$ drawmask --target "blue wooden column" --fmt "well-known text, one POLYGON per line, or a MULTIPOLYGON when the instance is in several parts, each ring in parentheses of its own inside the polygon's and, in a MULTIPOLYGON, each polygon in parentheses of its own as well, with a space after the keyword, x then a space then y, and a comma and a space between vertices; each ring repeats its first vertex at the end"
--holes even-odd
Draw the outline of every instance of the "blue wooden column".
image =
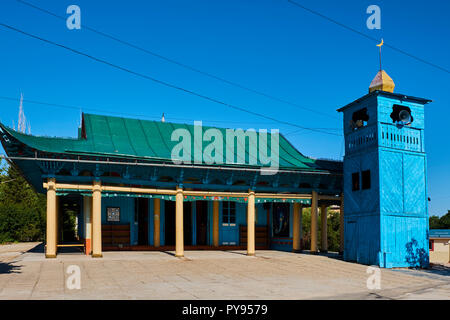
POLYGON ((424 144, 424 106, 429 100, 383 91, 375 91, 338 110, 344 113, 345 154, 344 161, 344 193, 345 203, 344 226, 344 260, 388 268, 420 266, 425 268, 428 264, 428 225, 426 159, 424 144))
POLYGON ((192 214, 191 218, 192 228, 192 245, 197 245, 197 227, 196 220, 197 222, 196 215, 196 201, 192 201, 191 204, 192 205, 191 210, 192 214))

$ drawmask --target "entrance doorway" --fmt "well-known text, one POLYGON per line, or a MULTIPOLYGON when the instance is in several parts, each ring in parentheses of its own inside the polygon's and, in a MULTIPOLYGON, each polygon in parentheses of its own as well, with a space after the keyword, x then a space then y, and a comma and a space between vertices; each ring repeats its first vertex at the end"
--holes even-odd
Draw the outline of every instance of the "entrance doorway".
POLYGON ((196 226, 197 230, 196 239, 197 245, 207 245, 207 228, 208 222, 207 224, 208 210, 207 212, 208 206, 208 202, 206 201, 196 201, 196 226))
POLYGON ((67 197, 59 197, 57 201, 59 201, 58 224, 59 224, 58 229, 59 234, 58 237, 58 244, 72 244, 79 241, 78 218, 80 215, 80 197, 65 196, 67 197))
POLYGON ((85 245, 81 241, 83 236, 79 227, 79 220, 81 216, 81 198, 76 195, 69 195, 67 196, 62 196, 57 198, 57 209, 58 207, 57 216, 57 249, 58 253, 82 253, 85 245))
MULTIPOLYGON (((175 246, 175 236, 176 228, 175 217, 176 205, 175 201, 165 201, 165 245, 170 246, 175 246)), ((183 202, 183 223, 184 241, 184 245, 192 245, 192 225, 191 202, 183 202)))
POLYGON ((147 198, 136 198, 136 200, 135 204, 138 226, 138 245, 148 245, 148 221, 149 203, 149 199, 147 198))

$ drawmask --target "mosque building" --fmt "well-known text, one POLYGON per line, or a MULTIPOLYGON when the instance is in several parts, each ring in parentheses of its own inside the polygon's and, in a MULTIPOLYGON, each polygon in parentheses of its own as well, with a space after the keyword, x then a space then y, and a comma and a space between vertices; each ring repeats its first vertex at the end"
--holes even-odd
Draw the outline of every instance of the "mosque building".
POLYGON ((340 250, 345 260, 384 267, 427 266, 429 251, 426 177, 426 155, 424 147, 424 107, 430 100, 394 93, 394 81, 381 69, 370 85, 369 93, 339 109, 343 114, 345 145, 345 156, 343 161, 313 159, 302 154, 280 133, 262 133, 159 121, 153 121, 89 114, 83 114, 77 138, 43 137, 22 133, 0 123, 0 138, 9 162, 18 168, 35 190, 47 195, 46 258, 56 258, 59 249, 68 246, 81 246, 85 254, 100 258, 106 250, 174 250, 177 257, 183 256, 186 249, 241 249, 253 256, 260 249, 319 252, 328 250, 327 225, 327 207, 340 206, 340 250), (62 220, 69 211, 76 215, 78 243, 66 243, 62 220), (311 207, 311 228, 309 246, 303 244, 302 213, 307 207, 311 207), (276 169, 267 159, 277 160, 276 169))

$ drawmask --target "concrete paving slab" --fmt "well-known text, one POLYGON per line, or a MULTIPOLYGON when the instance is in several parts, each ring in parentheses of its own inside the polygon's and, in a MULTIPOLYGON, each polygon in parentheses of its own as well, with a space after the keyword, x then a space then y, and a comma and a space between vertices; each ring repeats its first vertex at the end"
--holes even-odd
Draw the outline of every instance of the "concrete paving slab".
POLYGON ((60 254, 54 259, 45 259, 41 243, 24 243, 0 246, 0 299, 187 299, 224 299, 228 300, 241 299, 450 299, 450 268, 444 265, 425 270, 397 269, 393 270, 381 269, 381 290, 367 289, 368 266, 341 261, 336 254, 316 255, 265 250, 257 251, 257 255, 253 257, 246 256, 245 251, 208 251, 204 250, 186 251, 184 258, 175 258, 172 252, 104 252, 103 258, 93 258, 80 253, 60 254), (80 271, 80 289, 69 289, 67 282, 72 275, 68 271, 69 266, 77 266, 80 271))

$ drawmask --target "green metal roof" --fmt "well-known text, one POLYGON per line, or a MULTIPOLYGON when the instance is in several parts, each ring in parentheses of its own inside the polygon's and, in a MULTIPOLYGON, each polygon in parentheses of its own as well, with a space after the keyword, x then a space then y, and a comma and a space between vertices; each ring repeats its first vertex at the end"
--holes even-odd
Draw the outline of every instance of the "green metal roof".
MULTIPOLYGON (((116 117, 103 115, 83 114, 83 122, 78 138, 58 138, 34 136, 20 133, 2 125, 1 127, 16 139, 34 149, 45 152, 78 155, 95 155, 107 157, 129 158, 153 161, 171 161, 171 152, 173 148, 180 141, 171 141, 172 132, 176 129, 181 128, 186 129, 194 138, 194 125, 116 117)), ((339 171, 340 163, 336 163, 320 160, 311 159, 303 155, 297 150, 280 134, 279 139, 279 167, 297 170, 321 171, 326 170, 339 171)), ((249 139, 246 139, 246 164, 239 164, 239 166, 248 166, 249 139)), ((223 134, 223 146, 226 147, 226 128, 216 128, 223 134)), ((194 142, 192 137, 191 142, 191 156, 193 164, 194 142)), ((270 152, 270 132, 267 136, 268 150, 270 152)), ((226 165, 226 155, 224 151, 222 165, 226 165)), ((257 166, 267 166, 260 163, 258 158, 257 166)), ((203 126, 203 132, 211 127, 203 126)), ((209 142, 203 142, 203 149, 209 142)), ((237 150, 237 142, 233 146, 237 150)))

